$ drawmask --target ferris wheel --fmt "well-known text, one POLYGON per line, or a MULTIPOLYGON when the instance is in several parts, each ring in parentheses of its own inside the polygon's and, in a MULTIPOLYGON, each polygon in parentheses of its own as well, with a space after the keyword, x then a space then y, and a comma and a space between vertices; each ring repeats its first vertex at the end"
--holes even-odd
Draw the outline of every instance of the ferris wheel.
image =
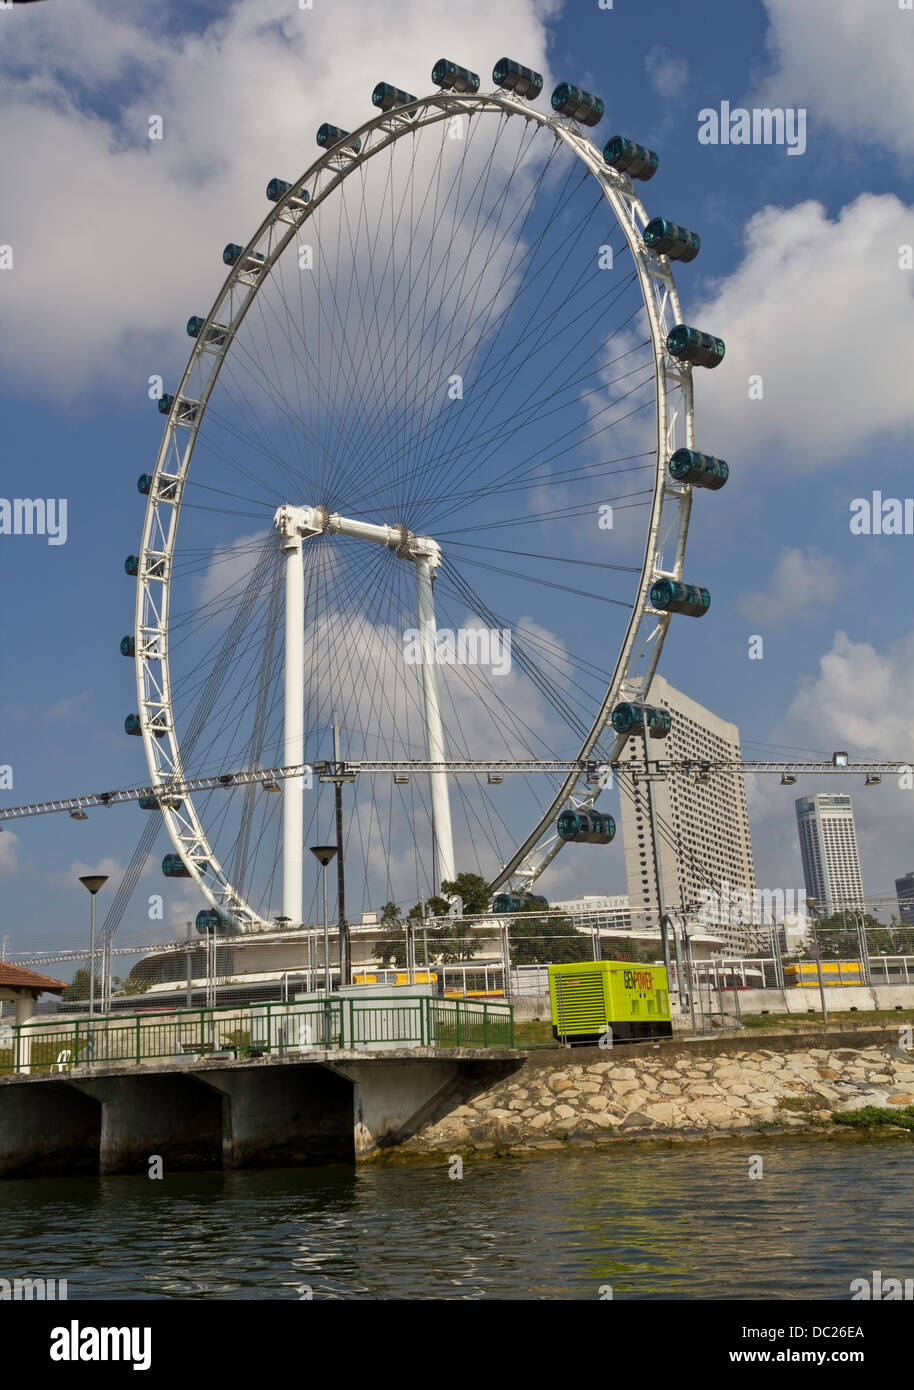
MULTIPOLYGON (((135 662, 138 706, 125 728, 142 739, 155 793, 144 806, 162 813, 175 851, 162 862, 166 875, 194 880, 218 919, 243 929, 304 919, 303 850, 308 834, 326 842, 332 809, 315 777, 232 788, 231 768, 310 764, 328 757, 334 727, 350 760, 558 757, 611 762, 631 735, 656 731, 646 700, 672 615, 701 616, 711 600, 682 570, 693 490, 723 486, 728 465, 695 449, 692 368, 720 362, 724 343, 684 322, 671 267, 698 254, 699 237, 665 218, 649 218, 634 188, 657 171, 658 155, 620 134, 600 148, 586 135, 604 116, 602 100, 564 82, 541 104, 541 75, 502 58, 485 93, 476 74, 444 59, 433 67, 434 94, 420 98, 380 82, 371 97, 378 114, 353 131, 322 124, 316 161, 296 180, 269 179, 267 215, 247 245, 231 241, 221 254, 228 274, 208 314, 190 317, 191 352, 178 386, 158 402, 166 423, 154 470, 137 483, 147 500, 141 547, 124 566, 137 583, 134 632, 120 647, 135 662), (224 773, 224 788, 192 797, 169 790, 190 777, 224 773)), ((462 868, 478 869, 492 885, 528 890, 568 840, 609 841, 613 818, 587 820, 601 789, 593 775, 459 778, 438 770, 363 779, 347 791, 346 861, 367 905, 435 893, 462 868)))

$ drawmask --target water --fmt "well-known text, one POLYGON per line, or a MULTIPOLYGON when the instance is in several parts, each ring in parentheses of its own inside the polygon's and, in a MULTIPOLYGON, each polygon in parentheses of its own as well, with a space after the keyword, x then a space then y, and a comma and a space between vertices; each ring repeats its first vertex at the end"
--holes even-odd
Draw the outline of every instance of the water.
POLYGON ((787 1141, 760 1145, 765 1177, 749 1180, 750 1147, 613 1150, 524 1160, 466 1161, 462 1181, 449 1180, 447 1161, 352 1171, 344 1168, 170 1176, 161 1181, 129 1177, 0 1182, 3 1276, 67 1277, 69 1299, 132 1298, 298 1299, 309 1285, 315 1298, 506 1299, 597 1299, 608 1284, 617 1298, 848 1299, 850 1280, 878 1269, 902 1277, 914 1274, 914 1143, 887 1140, 834 1144, 787 1141))

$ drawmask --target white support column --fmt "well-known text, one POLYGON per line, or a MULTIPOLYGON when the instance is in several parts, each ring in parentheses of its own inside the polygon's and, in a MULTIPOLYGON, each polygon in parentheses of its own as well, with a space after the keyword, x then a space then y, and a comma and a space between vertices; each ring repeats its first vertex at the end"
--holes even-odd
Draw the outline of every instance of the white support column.
MULTIPOLYGON (((302 765, 304 757, 304 580, 301 535, 282 539, 282 552, 285 557, 284 737, 284 760, 286 765, 302 765)), ((303 921, 303 813, 304 777, 290 777, 283 780, 283 914, 296 927, 303 921)))
MULTIPOLYGON (((432 561, 441 555, 436 544, 431 542, 436 554, 420 552, 415 542, 412 557, 416 568, 418 622, 422 646, 422 673, 428 761, 445 762, 446 755, 440 709, 435 635, 437 631, 432 583, 432 561)), ((453 840, 447 773, 443 772, 430 772, 433 837, 433 892, 439 894, 443 880, 453 880, 455 876, 453 840)))

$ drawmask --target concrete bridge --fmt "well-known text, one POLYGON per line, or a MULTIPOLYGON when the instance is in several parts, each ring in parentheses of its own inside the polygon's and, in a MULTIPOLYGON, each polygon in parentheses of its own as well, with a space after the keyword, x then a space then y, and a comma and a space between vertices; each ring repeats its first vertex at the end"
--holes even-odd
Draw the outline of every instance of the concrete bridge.
POLYGON ((464 1074, 494 1081, 517 1068, 526 1054, 510 1049, 412 1047, 371 1054, 362 1049, 310 1049, 306 1055, 266 1055, 256 1058, 172 1058, 135 1065, 125 1061, 77 1066, 49 1073, 0 1077, 0 1176, 147 1173, 151 1155, 161 1155, 165 1171, 274 1167, 361 1162, 378 1150, 406 1138, 419 1127, 441 1096, 464 1074))

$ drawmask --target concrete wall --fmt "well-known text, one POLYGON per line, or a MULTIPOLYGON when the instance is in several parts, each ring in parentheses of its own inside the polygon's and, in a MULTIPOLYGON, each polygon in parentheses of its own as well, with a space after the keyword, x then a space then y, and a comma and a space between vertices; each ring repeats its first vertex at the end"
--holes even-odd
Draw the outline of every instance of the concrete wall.
POLYGON ((355 1150, 353 1135, 353 1086, 323 1066, 291 1066, 272 1069, 262 1064, 257 1067, 200 1071, 198 1078, 223 1098, 222 1166, 229 1168, 304 1166, 337 1162, 353 1162, 355 1150))
POLYGON ((103 1174, 127 1172, 146 1173, 152 1154, 160 1155, 166 1172, 217 1169, 221 1166, 223 1130, 222 1097, 189 1075, 136 1074, 95 1078, 70 1083, 74 1089, 97 1101, 102 1112, 96 1169, 103 1174))
POLYGON ((34 1176, 73 1175, 97 1172, 102 1122, 102 1107, 93 1099, 61 1081, 17 1079, 0 1086, 0 1176, 34 1176))

